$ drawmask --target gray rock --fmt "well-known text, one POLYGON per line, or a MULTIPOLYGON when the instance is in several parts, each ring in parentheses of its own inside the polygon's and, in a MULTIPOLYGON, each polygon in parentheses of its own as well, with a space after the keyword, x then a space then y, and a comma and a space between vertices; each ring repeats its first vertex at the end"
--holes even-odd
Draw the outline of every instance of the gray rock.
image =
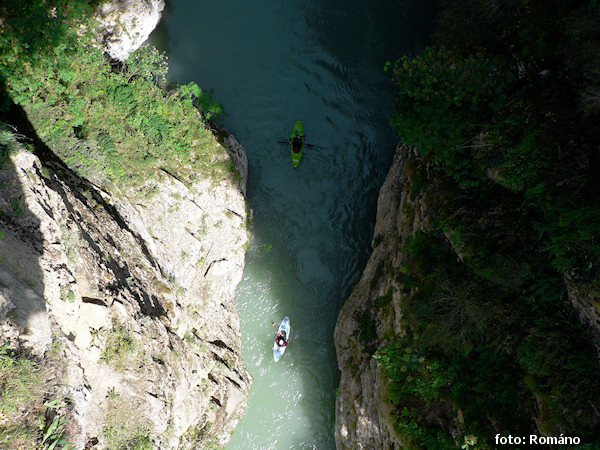
POLYGON ((420 197, 410 198, 409 175, 402 165, 413 152, 409 147, 399 145, 393 163, 379 194, 376 224, 374 231, 373 251, 360 280, 341 310, 334 333, 339 369, 341 373, 339 392, 336 401, 336 423, 335 440, 338 449, 385 449, 405 447, 392 430, 389 418, 390 407, 385 398, 387 384, 381 374, 373 355, 386 336, 402 333, 400 322, 402 313, 398 308, 400 291, 394 279, 384 275, 386 264, 399 267, 402 257, 399 251, 405 240, 419 228, 426 226, 427 220, 422 211, 420 197), (371 323, 375 329, 372 338, 362 336, 364 323, 371 323), (393 299, 384 307, 376 306, 376 301, 391 293, 393 299), (409 217, 404 214, 407 204, 414 213, 409 217))
POLYGON ((75 175, 57 161, 41 162, 35 155, 20 150, 0 172, 0 209, 16 213, 0 215, 0 314, 3 342, 14 341, 42 356, 53 342, 61 345, 66 375, 64 393, 74 400, 70 440, 80 447, 97 439, 97 449, 109 446, 108 431, 117 419, 125 433, 138 427, 148 430, 156 448, 195 448, 210 437, 224 444, 245 408, 251 377, 242 361, 240 328, 234 302, 235 289, 242 276, 247 238, 245 201, 238 185, 228 179, 215 186, 213 180, 201 180, 189 186, 162 172, 139 189, 105 191, 75 175), (142 194, 151 184, 155 194, 151 199, 142 194))
POLYGON ((116 60, 125 61, 131 53, 141 46, 147 39, 159 22, 165 5, 164 0, 109 0, 101 5, 98 11, 97 17, 99 24, 100 40, 109 55, 116 60))

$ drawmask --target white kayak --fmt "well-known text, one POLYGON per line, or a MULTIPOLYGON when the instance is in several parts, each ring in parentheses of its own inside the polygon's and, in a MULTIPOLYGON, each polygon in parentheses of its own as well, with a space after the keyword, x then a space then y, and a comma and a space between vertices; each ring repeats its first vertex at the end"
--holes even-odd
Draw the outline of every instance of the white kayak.
POLYGON ((281 357, 284 353, 289 341, 291 329, 289 317, 286 316, 283 320, 279 326, 276 338, 273 347, 274 362, 278 362, 281 357), (280 335, 284 337, 285 340, 285 344, 280 346, 278 343, 278 338, 280 335))

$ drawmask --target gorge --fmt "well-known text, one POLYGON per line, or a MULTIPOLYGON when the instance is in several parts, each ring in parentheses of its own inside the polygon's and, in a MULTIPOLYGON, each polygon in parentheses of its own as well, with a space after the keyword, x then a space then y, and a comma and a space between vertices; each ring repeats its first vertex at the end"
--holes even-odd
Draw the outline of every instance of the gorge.
POLYGON ((65 2, 58 0, 0 7, 1 91, 0 252, 0 390, 0 443, 18 447, 75 445, 80 448, 453 448, 501 448, 516 435, 532 435, 547 448, 558 448, 558 435, 595 449, 599 426, 597 269, 600 265, 598 240, 597 137, 600 30, 597 3, 580 1, 549 10, 536 2, 514 0, 503 6, 488 1, 412 2, 304 2, 300 3, 159 1, 65 2), (290 316, 293 340, 280 362, 272 362, 273 323, 290 316), (308 145, 299 169, 292 168, 287 137, 297 119, 303 120, 308 145), (163 14, 161 23, 148 44, 137 50, 163 14))

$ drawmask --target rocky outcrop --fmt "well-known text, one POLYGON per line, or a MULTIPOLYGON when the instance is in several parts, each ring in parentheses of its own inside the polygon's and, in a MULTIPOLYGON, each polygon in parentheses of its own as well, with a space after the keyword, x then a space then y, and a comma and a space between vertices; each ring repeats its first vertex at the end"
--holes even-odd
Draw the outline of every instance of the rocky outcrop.
POLYGON ((125 61, 131 53, 141 46, 147 39, 159 22, 165 5, 164 0, 109 0, 100 6, 97 14, 99 38, 107 53, 114 59, 121 61, 125 61))
POLYGON ((0 175, 0 320, 4 338, 41 356, 59 347, 65 373, 61 382, 73 405, 70 413, 69 438, 80 448, 116 448, 136 436, 151 440, 156 448, 197 448, 205 439, 226 442, 238 418, 244 411, 251 378, 242 361, 239 321, 234 306, 234 291, 242 275, 247 237, 245 200, 238 186, 226 180, 216 185, 212 179, 185 185, 175 174, 161 173, 136 189, 106 191, 75 175, 57 160, 40 161, 34 154, 21 150, 4 163, 0 175))
MULTIPOLYGON (((233 297, 243 271, 247 238, 245 192, 247 160, 244 150, 228 132, 226 139, 214 140, 214 163, 236 165, 240 177, 193 177, 194 182, 167 169, 156 169, 144 183, 129 187, 96 184, 75 174, 35 137, 35 154, 22 148, 0 163, 0 325, 3 343, 31 354, 41 365, 51 357, 62 366, 55 380, 61 396, 69 399, 67 437, 79 448, 130 448, 151 443, 155 448, 197 448, 207 444, 225 443, 245 408, 251 377, 242 361, 240 328, 233 297)), ((103 3, 99 8, 100 38, 109 56, 122 61, 146 39, 159 20, 164 4, 163 0, 117 0, 103 3)))
POLYGON ((572 277, 566 274, 565 277, 565 282, 568 292, 568 298, 575 310, 581 323, 588 327, 593 337, 595 345, 600 357, 600 304, 598 301, 597 292, 584 284, 575 282, 572 277))
POLYGON ((221 145, 225 148, 231 159, 239 175, 239 186, 242 193, 246 195, 247 182, 248 176, 248 160, 246 152, 242 145, 238 142, 236 138, 224 128, 210 121, 209 126, 211 131, 221 145))
POLYGON ((334 334, 339 368, 341 375, 339 391, 336 401, 336 445, 338 449, 402 448, 403 444, 397 440, 387 419, 390 408, 384 397, 387 385, 373 356, 381 343, 391 336, 402 333, 400 322, 402 313, 398 305, 400 292, 393 277, 385 276, 403 263, 400 249, 407 238, 426 223, 420 197, 411 195, 409 184, 411 174, 409 170, 405 170, 404 163, 412 151, 408 147, 400 145, 397 150, 392 166, 380 191, 373 244, 373 251, 360 280, 341 310, 334 334))
MULTIPOLYGON (((498 393, 484 392, 481 396, 474 390, 461 395, 465 402, 461 405, 450 396, 439 396, 429 403, 407 382, 412 376, 404 378, 384 376, 382 372, 389 344, 412 338, 418 344, 414 330, 432 334, 448 325, 450 315, 444 312, 431 318, 431 309, 419 316, 409 309, 418 301, 423 301, 429 293, 417 298, 414 293, 427 289, 426 283, 407 286, 405 274, 413 270, 416 258, 409 256, 413 248, 407 241, 412 236, 433 233, 425 204, 433 210, 435 190, 431 189, 426 201, 417 190, 419 178, 413 176, 420 155, 401 145, 380 192, 372 253, 360 281, 341 310, 334 335, 341 379, 336 404, 336 444, 338 449, 394 449, 427 446, 429 441, 419 441, 410 432, 420 426, 411 416, 419 408, 423 422, 435 429, 432 434, 440 431, 449 437, 439 448, 450 448, 452 440, 457 447, 469 447, 485 439, 464 432, 476 420, 493 424, 487 439, 493 443, 493 434, 509 427, 496 416, 495 406, 483 408, 481 398, 494 398, 498 393), (404 397, 405 402, 392 404, 390 399, 410 389, 414 391, 404 397), (429 328, 416 328, 419 320, 431 320, 429 328)), ((518 392, 523 389, 522 400, 511 412, 516 417, 522 413, 523 429, 541 436, 557 436, 574 425, 580 434, 587 433, 588 442, 596 442, 598 419, 598 395, 594 381, 598 372, 591 343, 598 344, 600 319, 597 298, 592 283, 584 284, 565 273, 564 278, 569 300, 574 307, 572 312, 565 303, 560 316, 551 316, 550 325, 543 331, 534 327, 543 315, 533 315, 525 308, 511 307, 516 321, 503 320, 510 316, 502 309, 486 317, 470 305, 460 312, 466 317, 474 311, 472 322, 481 328, 483 336, 495 334, 492 325, 501 324, 497 336, 511 341, 511 349, 519 349, 522 353, 514 358, 514 366, 520 364, 523 378, 506 388, 506 392, 518 392), (537 379, 542 379, 553 370, 557 381, 549 387, 531 392, 523 388, 537 379), (522 356, 528 345, 537 361, 552 361, 542 374, 522 356), (578 356, 570 360, 586 361, 577 376, 573 375, 576 368, 560 360, 561 354, 578 356), (543 342, 561 342, 565 347, 552 355, 552 346, 543 347, 543 342), (551 397, 544 392, 553 392, 553 402, 561 398, 560 413, 546 400, 551 397), (574 311, 588 330, 579 328, 574 311), (518 321, 527 329, 521 332, 515 325, 518 321), (576 413, 564 414, 571 406, 576 413), (581 385, 568 380, 581 380, 581 385), (543 337, 535 341, 536 333, 543 337), (570 423, 569 417, 578 417, 570 423), (558 322, 565 319, 566 326, 558 322)), ((456 242, 450 231, 445 233, 448 258, 441 264, 465 264, 469 257, 456 242)), ((481 311, 492 311, 503 303, 486 303, 483 298, 481 311)), ((479 279, 466 271, 460 273, 475 286, 479 279)), ((420 386, 433 386, 433 379, 425 376, 419 380, 420 386)), ((492 366, 488 380, 499 376, 499 368, 492 366)), ((424 265, 423 273, 435 273, 436 267, 424 265)), ((481 282, 487 289, 481 292, 491 297, 489 285, 481 282)), ((461 326, 455 328, 457 334, 470 328, 461 326)), ((425 253, 439 251, 434 247, 428 247, 425 253)), ((466 359, 465 367, 478 361, 466 359)), ((398 373, 406 371, 406 366, 398 366, 398 373)), ((481 377, 469 382, 477 386, 481 377)), ((443 234, 439 233, 438 241, 443 243, 443 234)), ((407 359, 410 351, 403 347, 407 359)), ((445 379, 444 384, 450 386, 452 382, 445 379)), ((445 332, 442 337, 450 336, 452 332, 445 332)))

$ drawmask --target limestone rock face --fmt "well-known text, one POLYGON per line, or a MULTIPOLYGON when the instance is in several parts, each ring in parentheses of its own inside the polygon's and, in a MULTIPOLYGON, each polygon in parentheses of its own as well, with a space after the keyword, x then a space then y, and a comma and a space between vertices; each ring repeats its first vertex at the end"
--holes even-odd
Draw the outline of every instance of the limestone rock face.
POLYGON ((379 194, 373 245, 374 249, 360 280, 341 310, 334 334, 338 363, 341 374, 339 393, 336 400, 336 445, 338 449, 377 449, 404 448, 403 443, 396 440, 386 419, 390 409, 384 399, 387 386, 381 374, 373 355, 386 335, 401 333, 399 302, 397 296, 400 290, 395 288, 393 278, 385 275, 387 264, 397 268, 401 263, 399 250, 407 238, 428 221, 422 211, 419 197, 411 198, 408 187, 409 176, 403 168, 403 162, 412 151, 407 147, 399 145, 390 170, 379 194), (365 323, 370 325, 372 336, 364 336, 365 323), (386 296, 390 297, 384 306, 375 306, 376 302, 381 303, 386 296), (403 214, 406 209, 413 211, 410 217, 403 214))
POLYGON ((40 356, 58 344, 64 361, 66 393, 73 401, 69 440, 81 448, 106 448, 118 442, 118 430, 126 434, 141 430, 148 432, 156 448, 198 448, 204 436, 225 443, 244 410, 251 378, 242 360, 239 320, 234 305, 235 288, 242 276, 247 238, 245 199, 235 182, 206 180, 186 185, 174 175, 160 172, 140 188, 121 191, 115 188, 108 192, 73 174, 66 166, 53 159, 42 161, 32 154, 22 150, 5 162, 0 172, 0 327, 4 341, 23 346, 40 356))
MULTIPOLYGON (((336 445, 338 449, 390 449, 413 448, 415 442, 403 442, 403 437, 394 431, 391 417, 392 405, 385 399, 389 381, 382 374, 373 355, 394 336, 401 336, 405 333, 401 321, 403 315, 401 294, 402 290, 395 274, 401 272, 407 257, 402 250, 407 240, 419 230, 427 231, 429 227, 425 202, 419 194, 411 193, 411 166, 409 162, 419 157, 411 149, 401 145, 397 150, 393 164, 380 191, 373 244, 373 251, 361 278, 340 312, 334 335, 339 369, 341 373, 339 392, 336 401, 336 445)), ((597 298, 592 288, 577 283, 566 273, 564 277, 569 299, 583 324, 590 328, 595 343, 600 342, 600 315, 597 298)), ((540 435, 552 436, 555 431, 547 431, 550 427, 542 409, 548 406, 539 400, 533 418, 540 435)), ((455 423, 464 423, 461 409, 457 407, 455 423)), ((593 426, 597 425, 598 412, 590 399, 589 402, 596 415, 592 416, 593 426)), ((454 248, 457 259, 462 260, 460 251, 454 248)))
POLYGON ((100 25, 101 41, 107 52, 113 58, 120 61, 125 61, 131 53, 141 46, 147 39, 159 22, 165 5, 164 0, 109 0, 100 6, 97 16, 100 25))
POLYGON ((248 174, 248 160, 246 152, 242 145, 237 140, 234 136, 225 129, 214 123, 210 123, 210 127, 212 132, 227 151, 231 159, 239 173, 240 177, 239 182, 239 186, 241 191, 245 197, 246 193, 248 174))
MULTIPOLYGON (((595 342, 600 342, 600 308, 598 302, 596 293, 591 289, 584 286, 573 281, 569 275, 565 275, 565 281, 568 291, 568 298, 578 315, 580 322, 586 326, 591 332, 595 342)), ((600 355, 600 348, 596 343, 596 347, 600 355)))

